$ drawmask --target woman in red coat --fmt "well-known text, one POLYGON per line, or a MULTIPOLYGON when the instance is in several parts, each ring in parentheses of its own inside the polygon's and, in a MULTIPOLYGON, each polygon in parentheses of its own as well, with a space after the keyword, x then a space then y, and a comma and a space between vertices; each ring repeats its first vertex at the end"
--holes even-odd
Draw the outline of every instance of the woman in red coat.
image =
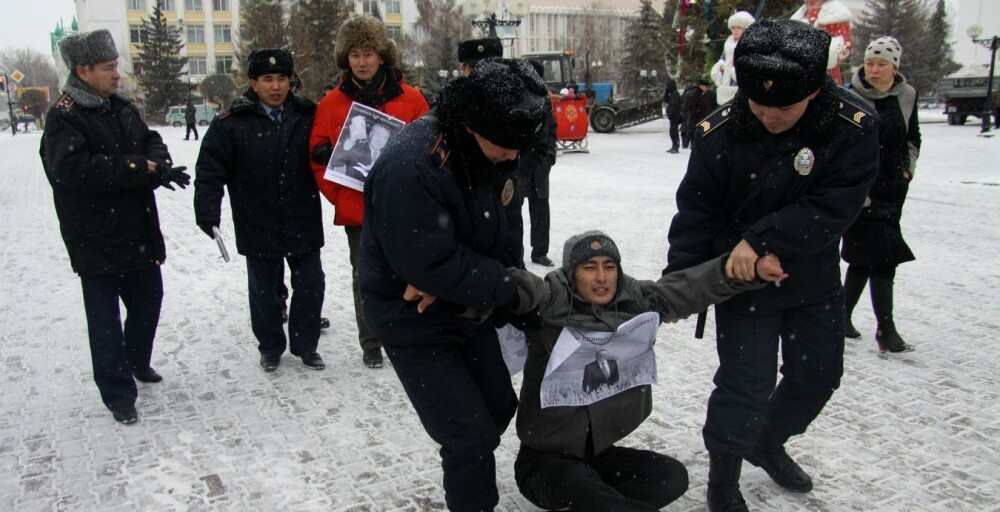
POLYGON ((388 37, 383 23, 372 16, 357 16, 346 21, 338 32, 335 54, 337 64, 343 71, 335 87, 326 94, 318 104, 309 144, 315 178, 321 192, 335 207, 334 224, 344 226, 348 240, 353 276, 353 288, 356 319, 364 363, 371 368, 381 368, 383 364, 380 341, 371 334, 364 321, 358 286, 358 263, 363 214, 363 193, 324 179, 327 164, 353 101, 384 112, 407 123, 414 121, 428 111, 428 105, 419 91, 403 82, 402 74, 398 68, 399 54, 394 44, 388 37))

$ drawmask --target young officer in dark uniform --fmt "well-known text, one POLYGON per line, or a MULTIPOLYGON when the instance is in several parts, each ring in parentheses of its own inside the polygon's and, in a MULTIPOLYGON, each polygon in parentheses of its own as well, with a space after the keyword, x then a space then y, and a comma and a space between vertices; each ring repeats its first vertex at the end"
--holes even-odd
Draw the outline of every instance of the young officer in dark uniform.
POLYGON ((743 458, 764 469, 779 485, 796 492, 810 492, 813 481, 784 451, 787 438, 804 432, 839 385, 843 369, 844 302, 839 271, 838 239, 858 215, 878 168, 877 118, 853 95, 836 87, 824 72, 830 36, 798 21, 761 21, 748 28, 735 50, 735 66, 740 89, 732 103, 708 116, 696 129, 689 167, 677 193, 678 211, 669 230, 668 272, 694 265, 731 250, 726 270, 731 277, 752 277, 756 260, 767 254, 777 255, 789 277, 779 286, 746 293, 716 307, 717 347, 720 363, 709 404, 704 438, 710 457, 708 504, 711 511, 747 511, 738 483, 743 458), (774 388, 780 337, 782 382, 774 388))
POLYGON ((504 208, 514 195, 510 162, 543 130, 545 87, 526 62, 493 59, 480 62, 470 76, 457 78, 444 87, 432 112, 403 128, 376 163, 366 183, 360 279, 366 321, 382 342, 390 361, 428 434, 440 445, 447 506, 452 511, 492 511, 498 501, 493 452, 516 409, 517 400, 491 322, 474 321, 463 315, 469 307, 484 311, 512 302, 515 288, 508 268, 515 264, 508 250, 509 234, 504 208))
POLYGON ((150 367, 153 341, 158 323, 163 293, 161 267, 166 257, 153 190, 161 185, 173 189, 173 183, 185 188, 190 180, 183 167, 171 168, 171 158, 159 134, 146 126, 133 104, 117 94, 120 77, 117 64, 118 54, 109 30, 73 34, 59 42, 60 52, 70 72, 62 95, 49 111, 39 154, 51 186, 60 228, 73 270, 81 276, 94 376, 104 404, 111 410, 116 421, 127 424, 137 422, 135 378, 143 382, 160 382, 161 376, 150 367), (124 303, 128 314, 122 329, 118 300, 124 303))
MULTIPOLYGON (((550 267, 555 265, 548 256, 550 224, 549 191, 549 174, 556 161, 557 125, 552 110, 551 101, 546 99, 546 125, 533 144, 520 155, 520 183, 521 193, 528 201, 531 224, 530 243, 532 248, 530 258, 532 262, 544 266, 550 267)), ((544 79, 544 68, 541 62, 533 60, 529 61, 537 74, 544 79)))
POLYGON ((220 223, 220 207, 226 185, 229 189, 238 252, 247 258, 250 309, 252 329, 259 342, 260 366, 267 372, 276 370, 286 346, 310 368, 322 371, 325 363, 316 352, 320 330, 320 316, 325 288, 319 250, 324 242, 318 189, 309 164, 308 142, 316 105, 309 100, 290 93, 290 79, 294 71, 292 56, 284 49, 259 49, 250 53, 248 65, 250 87, 243 96, 236 99, 229 110, 215 119, 204 136, 196 168, 195 209, 197 224, 209 237, 220 223), (291 270, 292 297, 288 320, 289 338, 287 342, 282 321, 285 261, 291 270))

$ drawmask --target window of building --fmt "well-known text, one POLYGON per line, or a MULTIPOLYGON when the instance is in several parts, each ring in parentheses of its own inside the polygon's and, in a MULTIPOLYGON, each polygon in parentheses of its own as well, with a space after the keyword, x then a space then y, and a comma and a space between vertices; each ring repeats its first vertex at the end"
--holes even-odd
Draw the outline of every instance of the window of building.
POLYGON ((380 16, 380 11, 378 5, 378 0, 362 0, 363 13, 367 15, 380 16))
POLYGON ((132 59, 132 72, 134 76, 141 76, 143 72, 143 67, 141 59, 132 59))
POLYGON ((127 4, 128 10, 139 11, 145 11, 145 0, 127 0, 127 4))
POLYGON ((207 65, 206 58, 202 57, 188 57, 188 70, 190 75, 203 75, 207 74, 207 65))
POLYGON ((386 27, 387 35, 398 44, 402 44, 402 28, 399 26, 388 25, 386 27))
POLYGON ((185 11, 201 11, 203 8, 202 0, 185 0, 185 11))
POLYGON ((145 35, 142 29, 142 25, 131 24, 133 25, 129 25, 129 38, 131 43, 136 44, 145 42, 145 35))
POLYGON ((232 72, 234 65, 234 58, 230 54, 225 56, 217 56, 215 63, 215 73, 228 73, 232 72))
POLYGON ((188 25, 186 28, 186 39, 188 44, 204 43, 205 41, 204 27, 200 25, 188 25))
POLYGON ((160 0, 161 11, 175 11, 176 9, 175 0, 160 0))
POLYGON ((397 15, 401 13, 400 0, 386 0, 385 5, 385 9, 388 14, 395 14, 397 15))
POLYGON ((231 28, 229 24, 215 24, 214 27, 214 39, 215 43, 231 43, 232 39, 231 28))
POLYGON ((213 0, 213 11, 228 11, 230 7, 229 6, 229 0, 213 0))

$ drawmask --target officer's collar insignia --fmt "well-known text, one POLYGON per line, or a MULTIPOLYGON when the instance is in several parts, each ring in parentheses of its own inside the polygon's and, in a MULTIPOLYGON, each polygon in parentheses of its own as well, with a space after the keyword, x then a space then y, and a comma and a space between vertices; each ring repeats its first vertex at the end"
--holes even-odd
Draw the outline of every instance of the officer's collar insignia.
POLYGON ((710 130, 712 125, 711 124, 708 120, 703 120, 699 125, 703 130, 703 134, 707 134, 709 130, 710 130))
POLYGON ((774 83, 773 80, 765 80, 762 85, 765 90, 765 91, 769 91, 772 87, 774 83))
POLYGON ((502 205, 506 207, 512 201, 514 193, 514 185, 512 179, 508 178, 505 182, 500 196, 500 200, 502 205))
POLYGON ((853 116, 853 118, 854 122, 860 125, 862 121, 866 114, 864 112, 858 111, 853 116))
POLYGON ((269 58, 269 64, 273 66, 277 64, 277 62, 276 58, 272 56, 272 57, 269 58))
POLYGON ((793 162, 793 166, 796 172, 802 176, 808 176, 811 172, 815 163, 815 156, 812 150, 807 147, 802 148, 796 155, 793 162))

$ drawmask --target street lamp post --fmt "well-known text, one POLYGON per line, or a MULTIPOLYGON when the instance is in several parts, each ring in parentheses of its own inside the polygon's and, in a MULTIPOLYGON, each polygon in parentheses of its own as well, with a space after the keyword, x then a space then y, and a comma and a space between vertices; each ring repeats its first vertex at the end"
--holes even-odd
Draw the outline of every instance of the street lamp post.
POLYGON ((997 51, 1000 46, 1000 36, 994 36, 987 38, 980 38, 983 28, 978 25, 972 25, 967 29, 967 34, 973 42, 981 45, 990 50, 990 57, 989 72, 987 82, 987 91, 982 118, 981 134, 988 133, 991 129, 991 121, 993 86, 994 67, 996 59, 996 55, 997 51))
POLYGON ((417 72, 417 83, 420 88, 424 88, 422 72, 424 67, 424 63, 420 58, 413 64, 417 72))

